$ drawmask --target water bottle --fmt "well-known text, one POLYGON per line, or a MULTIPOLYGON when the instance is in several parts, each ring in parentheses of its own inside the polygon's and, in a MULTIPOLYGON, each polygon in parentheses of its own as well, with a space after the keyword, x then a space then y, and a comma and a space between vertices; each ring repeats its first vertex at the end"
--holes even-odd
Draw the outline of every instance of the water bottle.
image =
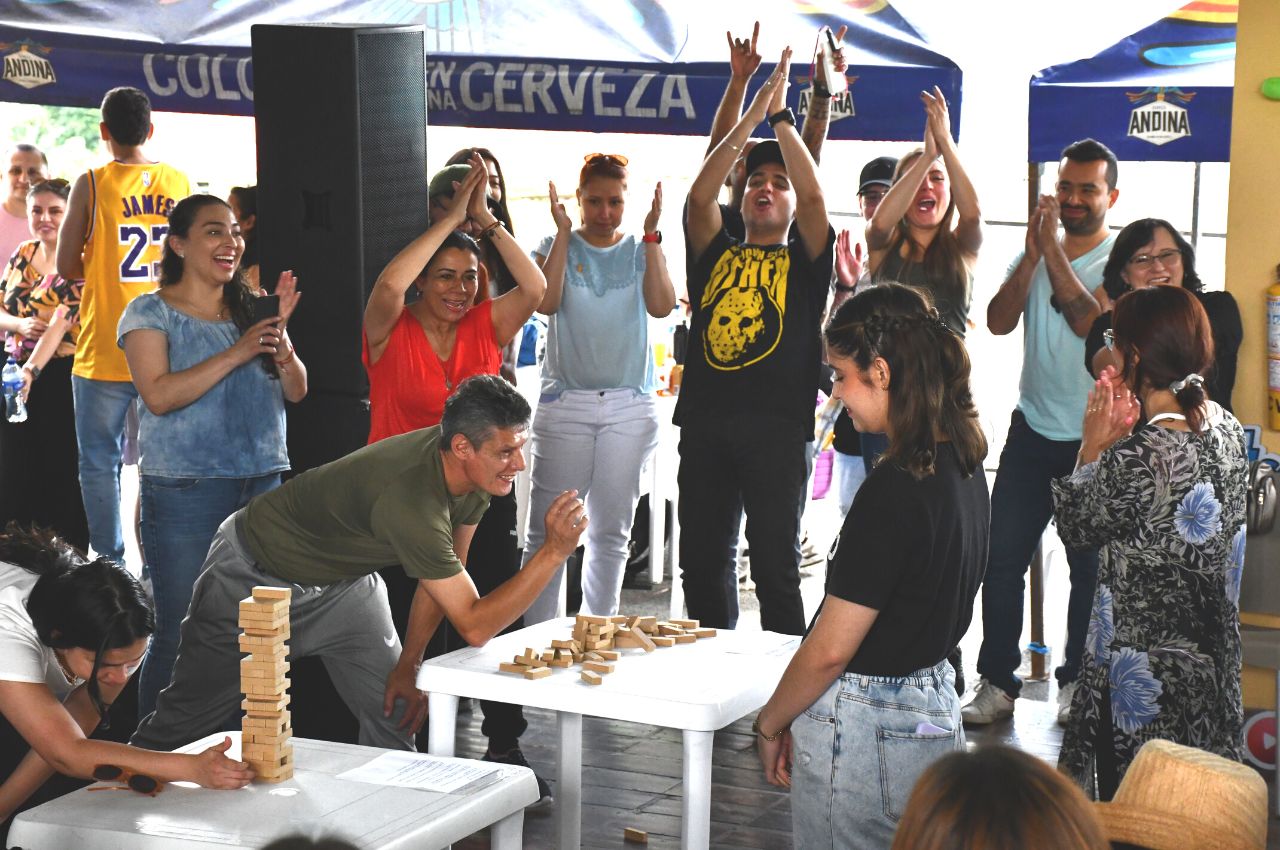
POLYGON ((6 416, 9 422, 24 422, 27 418, 27 409, 21 394, 24 381, 19 366, 11 355, 7 361, 0 375, 0 380, 3 384, 6 416))

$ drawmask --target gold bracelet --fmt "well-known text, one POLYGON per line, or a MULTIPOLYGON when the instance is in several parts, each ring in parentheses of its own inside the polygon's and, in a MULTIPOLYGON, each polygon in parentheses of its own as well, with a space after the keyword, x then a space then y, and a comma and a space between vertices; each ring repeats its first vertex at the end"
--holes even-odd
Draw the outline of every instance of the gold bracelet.
POLYGON ((758 717, 752 722, 752 732, 766 741, 771 742, 776 741, 781 734, 789 729, 789 726, 779 730, 772 735, 766 734, 760 726, 758 717))

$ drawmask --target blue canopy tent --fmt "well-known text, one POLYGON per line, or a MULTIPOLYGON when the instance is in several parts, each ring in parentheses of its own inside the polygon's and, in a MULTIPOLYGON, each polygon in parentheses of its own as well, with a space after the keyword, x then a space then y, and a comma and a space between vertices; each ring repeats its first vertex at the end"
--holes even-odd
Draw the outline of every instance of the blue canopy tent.
MULTIPOLYGON (((421 24, 427 35, 429 116, 433 125, 706 135, 727 79, 724 8, 665 0, 619 0, 606 4, 577 0, 539 3, 519 0, 282 0, 264 5, 221 0, 204 3, 174 3, 170 0, 103 0, 90 4, 26 0, 0 11, 0 100, 70 106, 96 106, 106 88, 129 84, 147 92, 158 110, 244 115, 254 112, 250 30, 255 23, 421 24)), ((833 105, 830 138, 891 141, 917 139, 922 129, 917 93, 938 84, 950 101, 953 132, 958 133, 962 74, 954 63, 929 49, 922 37, 886 0, 742 0, 734 17, 738 30, 755 17, 766 22, 765 44, 796 47, 791 98, 802 112, 807 103, 808 50, 820 25, 848 25, 849 92, 833 105)), ((768 72, 774 58, 766 54, 759 80, 768 72)))
POLYGON ((1195 0, 1087 59, 1049 67, 1033 75, 1030 84, 1028 159, 1032 164, 1033 186, 1038 186, 1039 164, 1057 160, 1064 146, 1083 137, 1094 137, 1112 149, 1120 160, 1196 162, 1193 240, 1198 236, 1199 163, 1229 161, 1237 13, 1238 3, 1233 0, 1195 0))

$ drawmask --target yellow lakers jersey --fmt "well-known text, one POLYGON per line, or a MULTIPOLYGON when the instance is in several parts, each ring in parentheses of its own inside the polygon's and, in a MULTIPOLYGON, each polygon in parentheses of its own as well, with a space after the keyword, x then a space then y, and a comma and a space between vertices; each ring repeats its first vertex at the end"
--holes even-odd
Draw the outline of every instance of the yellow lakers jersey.
POLYGON ((162 163, 132 164, 113 162, 89 171, 90 193, 89 228, 83 254, 85 282, 80 309, 81 327, 73 370, 74 375, 98 380, 131 381, 125 358, 115 339, 118 322, 127 304, 136 297, 158 287, 160 259, 168 229, 168 216, 175 204, 190 194, 189 179, 176 169, 162 163))

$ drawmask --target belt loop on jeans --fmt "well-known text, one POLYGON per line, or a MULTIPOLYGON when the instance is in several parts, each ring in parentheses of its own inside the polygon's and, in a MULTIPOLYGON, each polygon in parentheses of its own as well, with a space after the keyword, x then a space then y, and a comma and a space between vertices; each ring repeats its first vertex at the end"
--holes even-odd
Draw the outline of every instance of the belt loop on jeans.
POLYGON ((867 675, 861 675, 859 678, 859 685, 862 690, 868 690, 871 679, 871 677, 867 675))

